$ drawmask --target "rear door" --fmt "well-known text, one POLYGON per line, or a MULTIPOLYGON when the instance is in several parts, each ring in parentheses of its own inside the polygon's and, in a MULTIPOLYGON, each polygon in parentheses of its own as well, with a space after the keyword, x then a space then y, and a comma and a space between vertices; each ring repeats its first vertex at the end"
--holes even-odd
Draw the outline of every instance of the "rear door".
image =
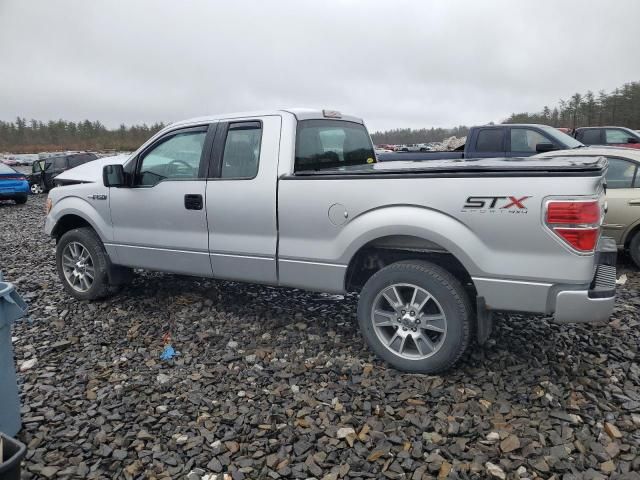
POLYGON ((205 208, 206 182, 206 173, 211 142, 215 133, 215 124, 176 129, 166 133, 138 154, 125 168, 132 174, 132 184, 126 188, 109 188, 109 197, 114 239, 110 249, 116 253, 117 263, 128 266, 200 276, 211 276, 211 266, 209 261, 207 220, 205 208))
POLYGON ((206 207, 207 211, 210 258, 214 276, 220 278, 268 283, 277 283, 276 251, 278 238, 276 209, 277 173, 281 124, 281 116, 264 116, 221 122, 217 132, 206 190, 206 207))
POLYGON ((638 167, 636 163, 625 159, 608 157, 609 165, 606 175, 607 187, 607 202, 608 208, 603 227, 605 234, 614 238, 619 245, 623 244, 625 232, 629 231, 629 227, 637 224, 640 220, 640 179, 638 175, 638 167))
POLYGON ((474 140, 475 144, 471 146, 470 153, 466 158, 481 158, 504 157, 506 152, 505 143, 505 133, 506 129, 503 127, 480 127, 478 130, 474 140))

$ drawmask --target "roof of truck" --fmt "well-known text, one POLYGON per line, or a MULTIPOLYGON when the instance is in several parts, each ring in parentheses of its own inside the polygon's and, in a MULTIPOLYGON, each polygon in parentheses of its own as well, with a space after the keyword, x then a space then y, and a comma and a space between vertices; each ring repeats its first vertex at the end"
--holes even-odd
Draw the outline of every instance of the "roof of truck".
POLYGON ((172 127, 179 125, 187 125, 224 120, 231 120, 239 118, 261 117, 262 116, 280 115, 287 113, 294 115, 297 120, 320 119, 337 119, 350 121, 360 123, 364 123, 362 119, 354 116, 343 114, 335 110, 311 108, 288 108, 284 109, 268 110, 257 111, 237 112, 222 114, 197 117, 176 122, 170 125, 172 127), (331 116, 327 116, 328 112, 335 112, 339 114, 339 117, 331 116))

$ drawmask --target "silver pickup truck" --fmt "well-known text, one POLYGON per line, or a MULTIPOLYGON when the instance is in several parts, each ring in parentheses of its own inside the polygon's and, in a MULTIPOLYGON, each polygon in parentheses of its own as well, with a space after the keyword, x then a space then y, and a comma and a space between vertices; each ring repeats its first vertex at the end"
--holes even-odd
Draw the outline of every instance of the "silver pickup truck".
POLYGON ((61 174, 47 201, 46 232, 57 240, 56 265, 65 290, 78 299, 93 300, 110 294, 128 281, 134 268, 292 287, 325 292, 359 291, 357 320, 365 340, 378 355, 401 371, 438 372, 456 363, 474 337, 482 343, 490 331, 493 311, 516 311, 552 315, 557 322, 604 321, 614 308, 616 244, 600 234, 605 207, 603 174, 608 164, 604 158, 496 159, 377 163, 369 135, 362 120, 333 111, 289 110, 204 117, 176 123, 159 132, 131 156, 97 160, 61 174))

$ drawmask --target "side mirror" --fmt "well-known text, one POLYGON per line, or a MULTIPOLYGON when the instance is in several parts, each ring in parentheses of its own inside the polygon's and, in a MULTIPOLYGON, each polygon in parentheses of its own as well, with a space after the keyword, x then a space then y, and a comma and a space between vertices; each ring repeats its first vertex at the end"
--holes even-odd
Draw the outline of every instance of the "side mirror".
POLYGON ((103 167, 103 182, 106 187, 124 187, 126 186, 124 170, 122 164, 116 164, 114 165, 107 165, 103 167))
POLYGON ((540 143, 536 144, 536 150, 538 153, 542 153, 551 151, 558 150, 558 149, 554 144, 546 142, 542 142, 544 143, 540 143))
POLYGON ((632 144, 636 144, 640 143, 640 139, 639 141, 638 139, 633 137, 630 137, 627 139, 627 143, 632 144))

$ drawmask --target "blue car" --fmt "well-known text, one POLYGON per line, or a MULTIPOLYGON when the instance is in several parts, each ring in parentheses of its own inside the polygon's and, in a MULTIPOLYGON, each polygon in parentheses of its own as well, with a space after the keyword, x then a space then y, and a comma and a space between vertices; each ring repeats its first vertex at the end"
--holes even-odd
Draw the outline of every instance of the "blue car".
POLYGON ((2 163, 0 163, 0 200, 13 200, 18 204, 22 204, 26 203, 30 192, 30 187, 25 175, 2 163))

